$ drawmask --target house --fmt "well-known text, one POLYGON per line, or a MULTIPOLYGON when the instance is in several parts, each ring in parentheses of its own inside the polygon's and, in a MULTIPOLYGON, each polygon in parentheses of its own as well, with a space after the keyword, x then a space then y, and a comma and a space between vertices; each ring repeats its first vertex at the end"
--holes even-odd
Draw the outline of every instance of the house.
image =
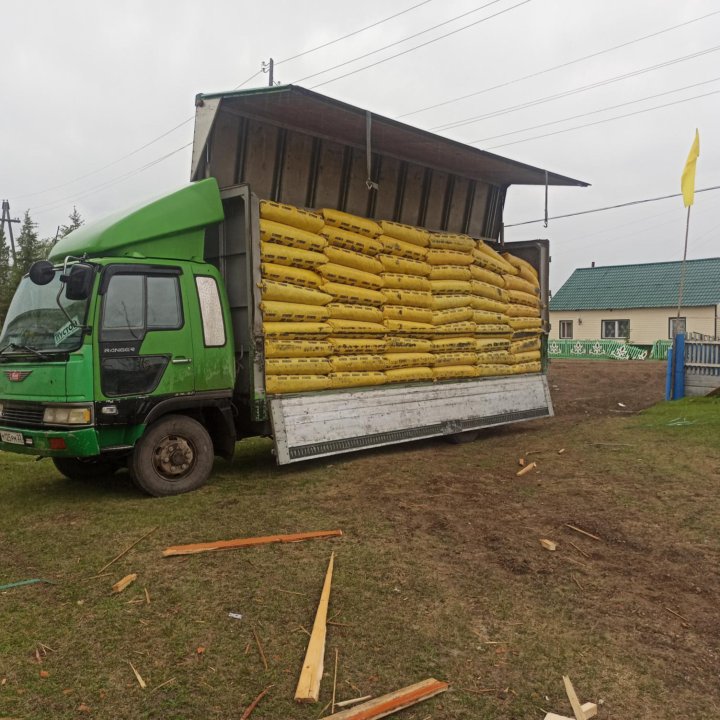
POLYGON ((554 295, 549 304, 551 326, 550 339, 561 340, 624 340, 635 345, 653 345, 656 341, 671 339, 675 326, 678 330, 718 339, 719 332, 718 313, 720 306, 720 257, 687 261, 679 324, 677 306, 682 262, 668 262, 610 266, 576 269, 563 286, 554 295))

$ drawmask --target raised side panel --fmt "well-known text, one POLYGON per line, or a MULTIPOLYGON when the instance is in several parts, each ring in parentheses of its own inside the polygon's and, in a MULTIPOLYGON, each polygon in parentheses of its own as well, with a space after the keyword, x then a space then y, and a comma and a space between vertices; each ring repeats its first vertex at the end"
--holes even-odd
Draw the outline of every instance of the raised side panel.
MULTIPOLYGON (((247 182, 251 177, 253 190, 261 198, 273 198, 273 183, 276 171, 279 132, 278 128, 252 120, 247 123, 247 135, 245 145, 245 163, 239 174, 239 182, 247 182)), ((210 174, 215 174, 213 166, 210 174)))
POLYGON ((278 464, 287 464, 307 459, 449 434, 536 418, 552 416, 553 412, 546 376, 539 374, 520 376, 376 388, 361 390, 278 396, 269 401, 278 464))

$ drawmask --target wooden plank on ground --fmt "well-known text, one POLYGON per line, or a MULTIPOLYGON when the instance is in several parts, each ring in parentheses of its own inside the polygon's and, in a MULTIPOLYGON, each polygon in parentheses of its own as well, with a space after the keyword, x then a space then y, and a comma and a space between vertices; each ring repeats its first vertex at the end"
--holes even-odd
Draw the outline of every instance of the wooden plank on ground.
POLYGON ((112 586, 112 591, 115 593, 120 593, 124 591, 129 585, 137 579, 137 574, 132 573, 126 576, 117 582, 112 586))
POLYGON ((591 702, 587 702, 582 704, 581 709, 582 709, 585 720, 589 720, 597 715, 597 705, 591 702))
POLYGON ((565 687, 566 693, 570 702, 576 720, 585 720, 585 715, 582 707, 571 681, 568 676, 563 676, 563 680, 565 687))
POLYGON ((342 536, 342 530, 338 530, 307 532, 236 539, 227 541, 221 541, 174 546, 162 550, 163 557, 193 554, 212 551, 240 548, 273 543, 289 543, 307 540, 342 536))
POLYGON ((353 708, 341 711, 323 719, 325 720, 375 720, 389 715, 446 691, 449 687, 448 683, 431 678, 426 680, 369 701, 353 708))
POLYGON ((334 553, 332 553, 329 563, 314 623, 294 698, 298 702, 318 702, 320 686, 323 672, 325 646, 327 627, 327 615, 334 563, 334 553))

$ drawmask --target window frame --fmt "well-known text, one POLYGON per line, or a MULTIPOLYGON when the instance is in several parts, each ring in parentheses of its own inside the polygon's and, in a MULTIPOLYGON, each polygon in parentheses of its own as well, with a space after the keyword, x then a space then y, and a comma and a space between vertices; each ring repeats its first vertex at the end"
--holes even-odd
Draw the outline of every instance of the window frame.
POLYGON ((621 318, 619 319, 605 319, 601 320, 601 339, 606 340, 629 340, 630 336, 630 322, 629 318, 621 318), (615 336, 605 336, 605 323, 614 323, 615 327, 615 336), (627 335, 619 336, 619 324, 626 321, 628 328, 627 335))
POLYGON ((677 316, 673 316, 668 318, 668 339, 673 340, 674 337, 672 333, 672 329, 673 321, 681 320, 683 322, 684 326, 683 334, 687 334, 687 316, 682 316, 678 318, 677 316))
POLYGON ((203 337, 203 344, 205 348, 226 348, 228 341, 228 331, 219 283, 215 277, 211 275, 198 274, 194 276, 196 293, 203 337), (208 344, 206 328, 205 315, 203 311, 204 306, 199 283, 200 280, 212 280, 219 311, 219 315, 222 325, 223 341, 221 344, 217 343, 208 344))
POLYGON ((558 335, 560 339, 574 339, 574 335, 573 320, 559 320, 558 335), (563 329, 569 324, 569 334, 564 334, 563 329))

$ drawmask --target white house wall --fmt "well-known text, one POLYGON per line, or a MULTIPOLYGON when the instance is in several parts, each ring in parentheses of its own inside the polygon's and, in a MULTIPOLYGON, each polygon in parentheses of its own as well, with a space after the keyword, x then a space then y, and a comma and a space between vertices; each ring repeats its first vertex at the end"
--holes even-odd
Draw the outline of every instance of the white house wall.
MULTIPOLYGON (((572 320, 573 339, 586 340, 602 339, 602 320, 630 320, 630 342, 634 344, 649 345, 656 341, 669 338, 669 318, 677 316, 677 307, 669 308, 655 308, 607 310, 550 311, 551 330, 549 337, 553 339, 559 339, 560 320, 572 320)), ((687 318, 687 331, 700 333, 714 337, 716 333, 717 316, 719 306, 683 308, 681 315, 687 318)))

